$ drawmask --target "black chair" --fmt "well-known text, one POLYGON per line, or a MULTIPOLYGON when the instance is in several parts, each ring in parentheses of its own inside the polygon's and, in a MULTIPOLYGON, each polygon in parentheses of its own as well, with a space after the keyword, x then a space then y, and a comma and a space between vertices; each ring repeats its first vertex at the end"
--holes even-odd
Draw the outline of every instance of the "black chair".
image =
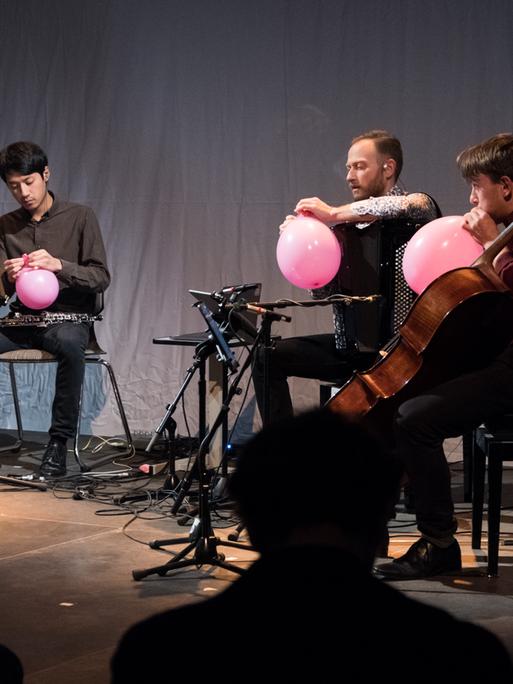
POLYGON ((477 428, 473 433, 472 450, 472 464, 473 468, 472 487, 472 549, 480 549, 482 534, 486 468, 488 472, 488 553, 487 572, 489 576, 497 576, 498 572, 501 512, 503 465, 504 461, 513 461, 513 415, 508 415, 499 420, 488 423, 477 428))
MULTIPOLYGON (((1 447, 0 451, 20 451, 24 441, 22 419, 17 389, 15 366, 21 364, 56 363, 56 357, 51 353, 38 349, 20 349, 12 351, 0 353, 0 363, 8 364, 13 401, 14 405, 17 429, 17 437, 14 444, 1 447)), ((105 358, 106 352, 101 349, 97 341, 93 323, 90 329, 90 336, 85 355, 86 366, 92 364, 100 365, 106 369, 113 391, 125 435, 126 448, 116 453, 117 458, 134 454, 134 448, 132 438, 114 372, 111 365, 105 358)), ((83 385, 82 385, 79 413, 73 448, 74 456, 82 472, 86 471, 91 468, 83 462, 79 447, 83 385)), ((99 315, 103 309, 103 292, 97 295, 94 316, 99 315)), ((97 465, 106 460, 102 458, 94 464, 97 465)))

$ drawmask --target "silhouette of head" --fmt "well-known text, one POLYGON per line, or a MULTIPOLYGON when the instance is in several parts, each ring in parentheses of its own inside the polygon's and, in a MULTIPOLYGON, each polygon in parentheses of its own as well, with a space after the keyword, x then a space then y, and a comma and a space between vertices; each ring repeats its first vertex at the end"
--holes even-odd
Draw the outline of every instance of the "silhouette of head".
MULTIPOLYGON (((253 544, 261 552, 301 540, 303 533, 311 542, 315 537, 315 530, 331 530, 333 543, 351 539, 365 545, 365 560, 373 557, 375 549, 381 539, 398 490, 401 469, 396 459, 386 453, 362 426, 348 422, 328 410, 318 410, 272 424, 250 440, 243 451, 231 480, 230 487, 253 544)), ((323 543, 329 542, 324 534, 323 543)))
POLYGON ((24 675, 22 664, 16 654, 4 645, 0 644, 0 681, 4 684, 22 684, 24 675))

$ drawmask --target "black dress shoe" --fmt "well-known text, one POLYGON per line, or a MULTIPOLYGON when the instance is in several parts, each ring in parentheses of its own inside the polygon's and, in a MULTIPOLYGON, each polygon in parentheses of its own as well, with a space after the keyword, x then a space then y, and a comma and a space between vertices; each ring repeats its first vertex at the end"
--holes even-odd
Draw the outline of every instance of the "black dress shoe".
POLYGON ((449 547, 443 548, 435 545, 424 538, 419 538, 405 554, 392 562, 377 566, 374 570, 374 576, 384 580, 402 580, 417 579, 461 571, 461 554, 459 545, 456 539, 449 547))
POLYGON ((40 475, 46 478, 53 478, 62 476, 66 474, 66 466, 67 448, 66 444, 52 439, 47 446, 43 456, 40 468, 40 475))

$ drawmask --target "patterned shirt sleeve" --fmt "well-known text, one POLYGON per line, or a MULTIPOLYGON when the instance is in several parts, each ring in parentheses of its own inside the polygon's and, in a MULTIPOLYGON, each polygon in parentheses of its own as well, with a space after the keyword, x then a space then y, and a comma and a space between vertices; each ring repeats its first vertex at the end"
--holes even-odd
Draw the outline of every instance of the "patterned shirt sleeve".
MULTIPOLYGON (((362 216, 372 215, 381 220, 400 218, 408 219, 424 224, 437 218, 438 214, 436 206, 432 199, 426 193, 415 193, 407 194, 401 187, 396 185, 391 189, 387 195, 354 202, 350 205, 353 213, 362 216)), ((338 273, 332 281, 323 287, 309 291, 313 299, 321 299, 340 292, 338 285, 338 273)), ((363 229, 369 226, 373 221, 355 223, 357 228, 363 229)))
MULTIPOLYGON (((371 198, 364 200, 351 203, 351 211, 360 216, 366 216, 370 215, 380 219, 406 218, 416 221, 427 222, 436 218, 437 214, 436 208, 433 202, 429 196, 423 193, 402 194, 399 188, 400 195, 393 192, 385 196, 371 198)), ((358 228, 366 228, 372 221, 361 222, 356 224, 358 228)))

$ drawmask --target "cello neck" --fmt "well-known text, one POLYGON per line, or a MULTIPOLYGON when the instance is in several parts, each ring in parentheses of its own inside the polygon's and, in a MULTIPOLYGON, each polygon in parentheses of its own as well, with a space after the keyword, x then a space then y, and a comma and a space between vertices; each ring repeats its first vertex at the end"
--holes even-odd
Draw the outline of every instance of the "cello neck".
POLYGON ((492 268, 494 259, 501 251, 513 238, 513 221, 503 230, 489 246, 472 264, 473 267, 477 267, 486 265, 492 268))

